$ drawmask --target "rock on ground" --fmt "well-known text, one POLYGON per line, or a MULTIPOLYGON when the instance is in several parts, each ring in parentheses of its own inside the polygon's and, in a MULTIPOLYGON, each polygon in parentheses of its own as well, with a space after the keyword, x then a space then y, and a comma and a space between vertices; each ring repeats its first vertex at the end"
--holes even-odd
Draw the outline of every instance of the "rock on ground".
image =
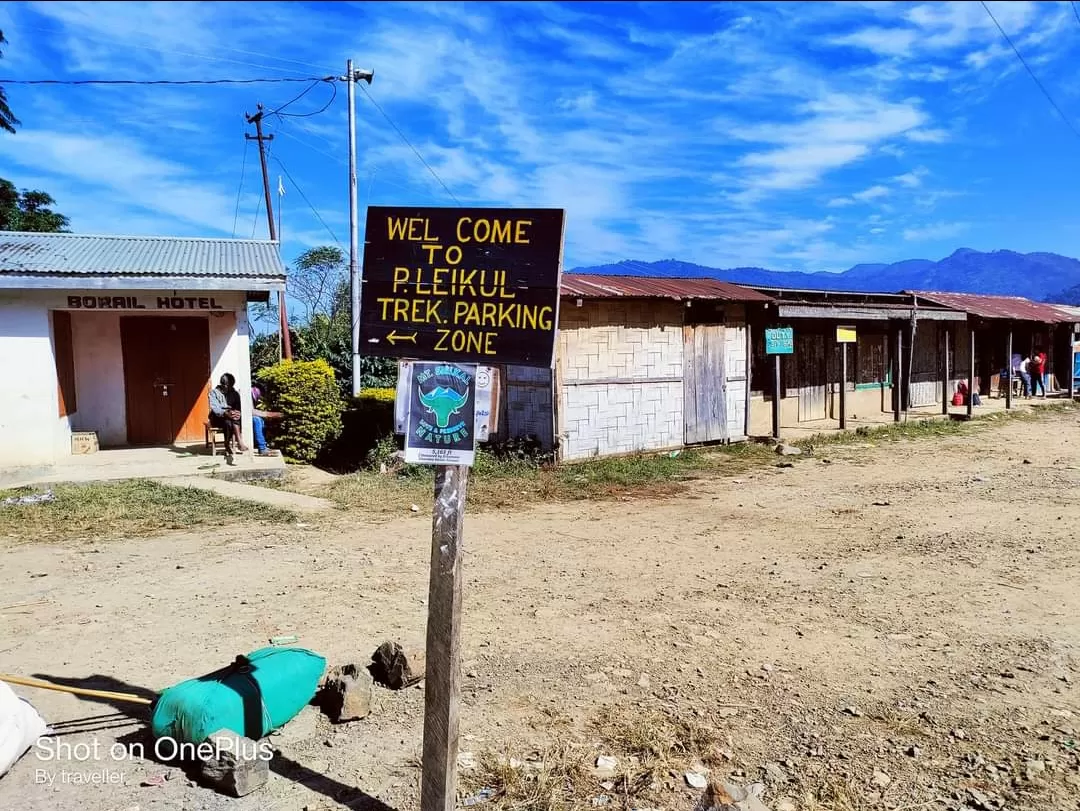
POLYGON ((340 723, 359 720, 370 715, 372 708, 373 679, 370 673, 355 664, 347 664, 330 669, 319 697, 319 702, 325 714, 335 723, 340 723))
POLYGON ((767 807, 749 787, 718 781, 711 781, 705 790, 695 807, 695 811, 770 811, 767 807))
POLYGON ((411 649, 407 650, 397 643, 386 641, 377 648, 372 657, 371 674, 378 683, 391 689, 402 689, 423 680, 425 669, 425 657, 423 651, 411 649))
POLYGON ((269 778, 269 757, 262 756, 263 748, 260 743, 239 735, 230 730, 222 729, 208 736, 207 741, 212 753, 200 752, 196 765, 196 775, 219 792, 236 797, 242 797, 265 785, 269 778))

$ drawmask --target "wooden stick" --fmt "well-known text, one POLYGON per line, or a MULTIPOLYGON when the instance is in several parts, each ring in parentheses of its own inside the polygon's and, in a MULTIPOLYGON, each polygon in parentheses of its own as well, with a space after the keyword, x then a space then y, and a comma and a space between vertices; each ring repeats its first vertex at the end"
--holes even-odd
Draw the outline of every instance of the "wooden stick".
POLYGON ((0 681, 18 685, 56 691, 85 696, 110 699, 148 705, 153 704, 153 700, 135 694, 73 687, 35 680, 7 674, 0 674, 0 681))
POLYGON ((8 610, 18 608, 34 606, 46 604, 51 601, 45 599, 34 601, 25 601, 2 606, 0 606, 0 611, 8 610))

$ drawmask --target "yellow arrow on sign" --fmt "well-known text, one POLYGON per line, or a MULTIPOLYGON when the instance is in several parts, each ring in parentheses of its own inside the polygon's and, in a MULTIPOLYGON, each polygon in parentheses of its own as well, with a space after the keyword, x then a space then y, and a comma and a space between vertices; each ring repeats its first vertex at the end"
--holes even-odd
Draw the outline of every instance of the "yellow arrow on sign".
POLYGON ((387 341, 393 345, 400 341, 408 341, 415 344, 416 342, 417 332, 410 335, 399 335, 393 329, 386 337, 387 341))

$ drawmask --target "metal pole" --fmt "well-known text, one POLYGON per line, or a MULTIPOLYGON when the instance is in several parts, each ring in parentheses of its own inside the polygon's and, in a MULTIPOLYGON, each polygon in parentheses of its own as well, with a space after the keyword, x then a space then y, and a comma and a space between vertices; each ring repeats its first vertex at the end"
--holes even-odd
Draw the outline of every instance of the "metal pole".
POLYGON ((361 393, 360 354, 360 323, 361 283, 358 264, 358 224, 355 125, 355 79, 352 59, 347 62, 349 150, 349 201, 350 223, 350 247, 349 264, 351 304, 352 378, 352 390, 354 397, 361 393))
POLYGON ((1013 332, 1010 326, 1007 336, 1007 351, 1006 355, 1007 359, 1006 382, 1006 409, 1012 409, 1013 370, 1013 332))

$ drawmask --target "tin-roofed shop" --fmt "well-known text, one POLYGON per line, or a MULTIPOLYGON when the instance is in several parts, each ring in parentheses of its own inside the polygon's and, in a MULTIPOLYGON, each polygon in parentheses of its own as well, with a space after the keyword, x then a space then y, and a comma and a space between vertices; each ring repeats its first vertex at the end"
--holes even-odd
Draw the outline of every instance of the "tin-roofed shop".
POLYGON ((1044 353, 1047 358, 1047 366, 1042 376, 1042 391, 1047 394, 1058 394, 1068 390, 1072 364, 1072 337, 1074 316, 1061 307, 1020 297, 940 292, 911 292, 920 301, 948 307, 966 314, 970 330, 967 335, 968 354, 973 346, 976 360, 971 383, 984 396, 1004 396, 1010 406, 1013 395, 1023 393, 1014 367, 1021 359, 1044 353), (1014 383, 1011 387, 1007 380, 1013 370, 1014 383))
MULTIPOLYGON (((0 388, 0 468, 45 467, 72 453, 72 432, 92 433, 101 446, 166 445, 203 440, 210 384, 226 371, 235 375, 240 392, 250 389, 247 304, 284 288, 285 274, 276 243, 266 241, 0 232, 0 359, 9 383, 0 388)), ((242 397, 245 430, 250 438, 251 398, 242 397)))
POLYGON ((887 294, 758 287, 758 291, 770 296, 775 303, 759 312, 759 319, 750 321, 753 352, 751 368, 751 433, 759 437, 772 433, 774 388, 774 359, 766 350, 765 331, 773 327, 792 330, 792 352, 781 356, 779 428, 819 424, 823 429, 840 425, 842 387, 847 418, 870 420, 890 412, 896 419, 907 409, 941 404, 944 393, 950 393, 966 376, 969 363, 961 339, 965 329, 966 314, 942 305, 919 301, 912 294, 887 294), (944 368, 943 357, 947 340, 951 359, 947 374, 944 368), (846 379, 842 371, 843 343, 847 343, 846 379))
POLYGON ((710 279, 681 279, 567 274, 563 275, 555 370, 508 367, 504 370, 506 398, 503 411, 504 433, 514 437, 532 435, 549 448, 557 436, 560 459, 570 460, 676 447, 697 443, 745 440, 748 432, 748 372, 747 313, 768 304, 770 296, 740 286, 710 279))

